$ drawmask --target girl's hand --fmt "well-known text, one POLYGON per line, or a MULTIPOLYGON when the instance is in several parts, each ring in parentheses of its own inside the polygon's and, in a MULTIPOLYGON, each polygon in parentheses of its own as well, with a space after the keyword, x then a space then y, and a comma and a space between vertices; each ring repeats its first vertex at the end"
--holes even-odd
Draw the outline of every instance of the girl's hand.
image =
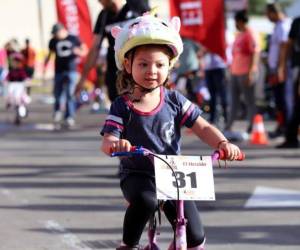
POLYGON ((239 157, 241 153, 241 151, 238 146, 235 145, 227 141, 221 141, 218 146, 218 149, 223 150, 225 151, 226 159, 231 160, 229 161, 237 160, 239 157))
POLYGON ((130 142, 129 141, 124 139, 120 139, 120 140, 113 142, 112 143, 110 149, 110 153, 117 152, 129 152, 132 146, 130 142))

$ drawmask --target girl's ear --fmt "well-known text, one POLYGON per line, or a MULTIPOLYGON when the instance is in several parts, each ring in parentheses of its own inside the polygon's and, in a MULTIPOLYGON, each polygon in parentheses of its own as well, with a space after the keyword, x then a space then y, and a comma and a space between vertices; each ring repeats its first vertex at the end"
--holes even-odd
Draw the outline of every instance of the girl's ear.
POLYGON ((125 57, 124 60, 124 67, 127 73, 129 74, 133 73, 131 71, 131 60, 125 57))

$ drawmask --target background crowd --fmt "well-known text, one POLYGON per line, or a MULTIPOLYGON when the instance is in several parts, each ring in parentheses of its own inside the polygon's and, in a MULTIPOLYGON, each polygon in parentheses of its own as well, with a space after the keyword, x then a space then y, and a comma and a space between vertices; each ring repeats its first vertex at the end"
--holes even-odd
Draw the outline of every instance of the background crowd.
MULTIPOLYGON (((250 134, 253 128, 253 119, 256 114, 261 114, 267 119, 273 119, 277 122, 274 131, 269 131, 269 136, 273 138, 284 135, 285 141, 277 147, 283 148, 298 147, 298 143, 300 81, 300 17, 293 20, 286 16, 282 7, 277 3, 268 3, 265 7, 265 16, 275 25, 272 33, 262 37, 254 30, 249 27, 249 16, 247 10, 238 11, 234 15, 236 30, 234 41, 228 45, 226 59, 210 51, 202 45, 186 37, 182 37, 184 42, 184 52, 171 75, 172 87, 178 89, 202 108, 208 120, 229 135, 232 131, 234 122, 238 119, 244 119, 248 122, 245 134, 250 134)), ((93 43, 89 51, 78 37, 69 34, 63 25, 58 23, 53 26, 51 39, 48 46, 49 52, 45 60, 45 67, 53 54, 55 58, 55 72, 53 93, 54 97, 53 119, 56 124, 65 124, 69 127, 75 126, 75 113, 84 91, 88 90, 86 100, 94 102, 93 111, 108 106, 118 95, 116 87, 117 73, 114 56, 114 41, 108 28, 116 23, 120 23, 140 15, 146 11, 150 11, 149 1, 131 1, 112 0, 108 1, 100 0, 102 8, 95 24, 94 31, 93 43), (98 78, 92 89, 88 88, 86 82, 89 71, 97 65, 98 78), (83 55, 87 57, 81 74, 77 73, 76 66, 83 55), (66 101, 66 106, 62 105, 66 101)), ((2 93, 5 82, 30 80, 34 77, 36 61, 36 52, 32 47, 28 38, 22 47, 15 38, 6 43, 4 47, 0 49, 0 89, 2 93)), ((30 86, 26 94, 31 95, 30 86)))

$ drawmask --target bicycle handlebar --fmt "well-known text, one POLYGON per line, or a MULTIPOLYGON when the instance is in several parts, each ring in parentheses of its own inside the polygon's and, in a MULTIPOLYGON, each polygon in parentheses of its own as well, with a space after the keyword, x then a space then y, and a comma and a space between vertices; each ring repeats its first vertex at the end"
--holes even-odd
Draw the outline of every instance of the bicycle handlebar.
MULTIPOLYGON (((115 152, 111 153, 111 157, 122 156, 134 156, 136 155, 145 156, 153 154, 151 151, 141 146, 132 146, 130 150, 130 151, 119 152, 115 152)), ((227 159, 226 154, 227 153, 223 150, 216 150, 213 154, 212 156, 213 160, 225 160, 227 159)), ((236 160, 239 161, 241 161, 245 159, 245 153, 241 151, 240 154, 236 160)))
POLYGON ((136 155, 145 156, 151 154, 151 151, 150 151, 146 149, 141 146, 132 146, 130 150, 130 151, 115 152, 111 153, 111 157, 122 156, 132 156, 136 155))
MULTIPOLYGON (((225 150, 220 149, 218 150, 217 150, 213 153, 212 158, 218 160, 227 160, 226 154, 225 150), (216 154, 216 159, 215 157, 216 154)), ((238 158, 235 159, 235 161, 243 161, 245 158, 245 153, 242 151, 240 151, 240 155, 239 153, 238 158)))

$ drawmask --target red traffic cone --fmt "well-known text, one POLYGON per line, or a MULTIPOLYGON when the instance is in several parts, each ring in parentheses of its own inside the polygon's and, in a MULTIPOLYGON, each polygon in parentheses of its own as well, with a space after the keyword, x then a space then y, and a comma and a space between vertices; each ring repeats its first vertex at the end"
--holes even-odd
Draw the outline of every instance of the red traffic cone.
POLYGON ((250 143, 253 144, 260 145, 264 145, 268 144, 268 141, 264 126, 263 121, 263 119, 262 115, 258 114, 254 116, 253 123, 253 127, 250 138, 250 143))

